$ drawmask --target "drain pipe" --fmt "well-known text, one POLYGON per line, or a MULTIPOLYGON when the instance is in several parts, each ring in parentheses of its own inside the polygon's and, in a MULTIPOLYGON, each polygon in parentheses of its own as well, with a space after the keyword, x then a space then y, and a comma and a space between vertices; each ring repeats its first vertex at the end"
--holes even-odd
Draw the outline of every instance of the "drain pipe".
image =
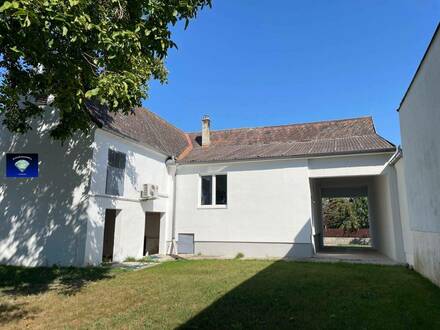
POLYGON ((386 162, 385 169, 388 166, 394 166, 402 157, 402 149, 400 145, 396 147, 396 150, 392 157, 391 157, 387 163, 386 162))
POLYGON ((172 211, 171 215, 172 219, 172 235, 171 244, 169 252, 169 256, 177 253, 177 244, 175 236, 176 224, 175 226, 176 220, 176 179, 177 167, 178 165, 174 156, 171 157, 171 158, 166 161, 167 166, 170 166, 171 170, 172 177, 173 183, 173 194, 172 211))

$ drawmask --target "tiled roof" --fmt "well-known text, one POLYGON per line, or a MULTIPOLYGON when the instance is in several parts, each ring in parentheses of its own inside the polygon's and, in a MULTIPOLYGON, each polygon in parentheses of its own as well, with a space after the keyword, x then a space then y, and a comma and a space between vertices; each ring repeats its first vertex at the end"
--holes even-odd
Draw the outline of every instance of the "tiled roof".
POLYGON ((377 134, 371 117, 363 117, 354 119, 327 121, 311 123, 278 126, 211 131, 211 143, 209 147, 201 147, 201 133, 190 133, 189 136, 193 144, 193 148, 186 157, 180 160, 181 163, 190 163, 255 159, 287 157, 298 157, 343 154, 380 152, 390 152, 395 150, 395 146, 377 134))
POLYGON ((189 145, 187 137, 185 133, 147 109, 138 107, 133 110, 132 114, 126 115, 119 113, 109 113, 105 107, 90 103, 87 106, 98 125, 107 130, 122 136, 127 137, 140 143, 148 146, 166 155, 173 156, 177 156, 183 152, 189 145))

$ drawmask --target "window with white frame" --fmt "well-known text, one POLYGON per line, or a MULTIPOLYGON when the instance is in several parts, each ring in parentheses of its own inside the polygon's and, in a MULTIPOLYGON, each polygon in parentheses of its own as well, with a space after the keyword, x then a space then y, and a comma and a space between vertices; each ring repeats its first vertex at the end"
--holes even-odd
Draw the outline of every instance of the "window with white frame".
POLYGON ((223 206, 227 205, 227 174, 222 174, 220 175, 205 175, 201 176, 200 205, 203 206, 223 206))
POLYGON ((105 193, 109 195, 121 196, 123 195, 124 179, 125 173, 126 157, 125 153, 119 152, 109 149, 108 152, 108 161, 106 183, 106 188, 105 193))

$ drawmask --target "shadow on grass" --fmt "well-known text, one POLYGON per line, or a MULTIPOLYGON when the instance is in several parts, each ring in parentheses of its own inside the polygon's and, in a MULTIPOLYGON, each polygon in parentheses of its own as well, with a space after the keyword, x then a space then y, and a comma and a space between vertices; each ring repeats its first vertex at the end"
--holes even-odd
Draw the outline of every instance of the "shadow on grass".
POLYGON ((4 299, 0 300, 0 326, 16 320, 29 319, 33 319, 41 310, 34 307, 29 307, 27 302, 16 301, 17 296, 24 296, 35 295, 51 291, 64 295, 70 296, 79 292, 83 286, 88 283, 101 280, 112 277, 109 267, 101 267, 79 268, 70 267, 66 268, 52 267, 40 267, 32 268, 9 266, 0 266, 0 292, 4 299))
POLYGON ((42 310, 35 308, 29 308, 27 303, 22 302, 20 303, 15 302, 13 303, 6 302, 4 303, 0 303, 0 326, 5 325, 12 321, 26 319, 33 319, 34 315, 35 315, 42 310))
POLYGON ((9 295, 24 295, 39 294, 48 291, 55 291, 60 294, 67 295, 73 295, 80 291, 83 286, 90 282, 96 281, 112 277, 110 271, 110 267, 89 267, 83 268, 65 267, 40 267, 32 268, 9 266, 0 266, 0 292, 9 295))
POLYGON ((382 329, 402 328, 415 329, 440 328, 440 314, 437 309, 440 304, 440 289, 416 273, 400 266, 360 265, 361 264, 297 262, 278 261, 270 265, 228 292, 178 328, 181 329, 334 329, 382 329))

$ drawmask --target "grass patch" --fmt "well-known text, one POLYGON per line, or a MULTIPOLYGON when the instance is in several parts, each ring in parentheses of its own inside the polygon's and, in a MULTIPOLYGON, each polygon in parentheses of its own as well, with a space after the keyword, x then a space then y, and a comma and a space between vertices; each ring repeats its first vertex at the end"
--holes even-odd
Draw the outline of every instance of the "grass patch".
POLYGON ((129 257, 128 257, 123 261, 126 262, 131 262, 148 263, 155 263, 159 262, 158 259, 158 258, 150 256, 145 256, 141 258, 129 257))
POLYGON ((103 270, 27 269, 12 267, 0 267, 0 326, 8 328, 163 328, 222 328, 226 329, 257 328, 355 329, 390 329, 409 328, 413 329, 440 328, 440 289, 416 273, 403 267, 333 263, 318 263, 248 260, 193 260, 187 261, 166 262, 152 268, 132 272, 100 273, 103 270), (32 293, 32 288, 67 276, 73 271, 76 278, 84 276, 83 285, 70 295, 56 290, 37 290, 38 294, 22 295, 13 293, 11 289, 24 286, 32 293), (88 271, 101 274, 93 277, 88 271))

